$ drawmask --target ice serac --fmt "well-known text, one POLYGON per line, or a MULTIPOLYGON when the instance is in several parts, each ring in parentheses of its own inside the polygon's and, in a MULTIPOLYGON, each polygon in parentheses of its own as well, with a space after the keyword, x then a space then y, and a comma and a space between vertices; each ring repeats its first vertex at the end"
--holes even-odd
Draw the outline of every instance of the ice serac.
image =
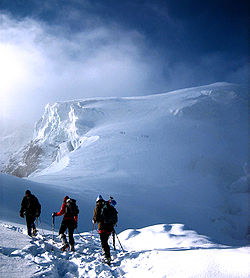
POLYGON ((10 157, 8 164, 5 169, 5 172, 20 177, 25 177, 42 171, 43 169, 50 168, 55 164, 59 163, 62 159, 66 160, 67 154, 79 148, 84 142, 88 141, 89 138, 84 136, 95 124, 100 116, 96 109, 85 109, 84 102, 73 101, 71 102, 61 102, 50 105, 49 103, 45 108, 45 112, 41 119, 36 124, 34 132, 34 138, 19 151, 10 157))

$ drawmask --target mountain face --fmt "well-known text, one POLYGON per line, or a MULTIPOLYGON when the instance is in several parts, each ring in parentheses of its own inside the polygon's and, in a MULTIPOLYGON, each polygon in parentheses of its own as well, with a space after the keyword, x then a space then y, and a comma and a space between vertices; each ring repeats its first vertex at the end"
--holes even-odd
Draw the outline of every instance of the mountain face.
MULTIPOLYGON (((238 123, 244 125, 246 111, 242 110, 242 105, 245 101, 241 97, 240 88, 236 86, 222 83, 222 84, 182 90, 160 95, 146 97, 128 98, 116 98, 61 102, 46 106, 44 115, 36 124, 34 132, 34 139, 32 140, 20 150, 12 155, 5 169, 5 172, 21 177, 26 177, 34 173, 38 174, 53 163, 58 162, 71 152, 81 147, 81 144, 98 139, 99 135, 92 139, 85 135, 98 128, 107 129, 107 125, 120 126, 128 123, 130 129, 139 122, 143 126, 141 134, 135 136, 145 139, 142 144, 150 137, 142 132, 147 129, 150 124, 152 129, 156 129, 160 125, 166 128, 179 122, 180 118, 184 121, 192 121, 197 123, 197 125, 205 124, 224 125, 225 129, 230 127, 229 125, 238 123)), ((157 134, 166 134, 164 130, 159 129, 157 134)), ((120 134, 125 135, 127 131, 120 129, 120 134)), ((162 144, 162 150, 168 147, 164 144, 162 144)))
POLYGON ((20 150, 28 141, 32 139, 33 131, 33 126, 26 124, 18 123, 14 123, 13 120, 7 119, 0 119, 0 124, 1 128, 0 135, 0 171, 4 171, 3 170, 9 157, 20 150))
POLYGON ((7 165, 4 170, 7 173, 20 177, 27 177, 48 167, 54 162, 58 162, 69 153, 80 147, 83 142, 86 142, 87 137, 83 137, 94 125, 98 118, 101 118, 101 110, 99 116, 97 110, 85 108, 85 102, 71 101, 73 102, 57 103, 46 106, 44 115, 42 117, 36 124, 34 132, 34 139, 32 140, 20 150, 10 157, 7 165))
POLYGON ((173 222, 186 223, 203 234, 208 233, 219 240, 227 235, 236 239, 243 239, 247 233, 247 199, 248 195, 247 144, 248 140, 247 127, 247 101, 245 89, 235 85, 224 83, 217 83, 212 85, 181 90, 159 95, 154 95, 145 97, 96 99, 61 102, 46 106, 44 114, 36 125, 34 139, 12 156, 5 168, 5 172, 21 177, 28 177, 32 180, 49 184, 59 185, 84 195, 84 204, 88 207, 92 206, 89 199, 98 194, 112 194, 119 197, 121 202, 120 213, 126 225, 141 226, 160 223, 173 222))

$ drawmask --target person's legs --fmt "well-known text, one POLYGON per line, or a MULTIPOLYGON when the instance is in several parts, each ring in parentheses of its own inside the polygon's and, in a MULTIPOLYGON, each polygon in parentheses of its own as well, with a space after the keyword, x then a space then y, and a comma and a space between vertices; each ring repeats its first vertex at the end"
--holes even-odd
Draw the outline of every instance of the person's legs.
POLYGON ((74 239, 73 235, 74 231, 74 224, 73 220, 71 224, 70 222, 68 226, 69 238, 69 242, 71 251, 74 251, 74 239))
POLYGON ((32 223, 32 217, 31 217, 28 215, 26 215, 26 220, 27 228, 27 232, 29 236, 33 236, 31 234, 31 229, 32 225, 33 221, 32 223))
POLYGON ((59 235, 61 239, 61 240, 65 247, 68 243, 66 237, 66 235, 64 234, 67 228, 67 223, 63 220, 60 227, 59 231, 59 235))
POLYGON ((101 234, 100 232, 100 237, 102 248, 104 251, 104 252, 106 259, 110 259, 110 248, 108 244, 108 241, 110 234, 106 233, 107 232, 102 232, 101 234))
POLYGON ((32 231, 32 235, 35 236, 37 231, 36 229, 35 222, 36 218, 32 216, 31 218, 30 218, 32 223, 31 224, 32 231))

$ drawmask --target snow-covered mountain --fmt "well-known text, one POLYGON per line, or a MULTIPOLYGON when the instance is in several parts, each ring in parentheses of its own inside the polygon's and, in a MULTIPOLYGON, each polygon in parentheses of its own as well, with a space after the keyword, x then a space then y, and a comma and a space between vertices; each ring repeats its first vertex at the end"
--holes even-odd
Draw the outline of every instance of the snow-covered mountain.
POLYGON ((221 242, 244 242, 247 236, 248 216, 247 199, 249 195, 247 163, 248 138, 247 129, 247 101, 245 89, 233 84, 217 83, 212 85, 181 90, 159 95, 129 98, 102 98, 61 102, 46 106, 45 113, 36 125, 34 139, 20 151, 14 154, 6 166, 5 171, 40 183, 51 184, 61 192, 58 196, 62 197, 63 193, 74 194, 86 213, 82 216, 83 222, 90 223, 95 196, 100 193, 107 198, 111 194, 118 200, 120 221, 119 228, 138 227, 160 223, 184 223, 190 227, 221 242))
POLYGON ((12 120, 0 118, 0 128, 1 126, 0 133, 0 171, 4 171, 3 170, 6 164, 6 161, 8 161, 9 157, 21 149, 28 141, 32 139, 33 133, 33 128, 34 127, 29 124, 18 123, 14 123, 12 120))
MULTIPOLYGON (((133 132, 134 138, 125 138, 133 144, 136 138, 142 146, 145 142, 155 140, 157 131, 158 137, 164 136, 166 133, 165 129, 171 128, 171 125, 178 124, 181 118, 184 124, 192 119, 198 126, 210 123, 216 124, 239 123, 243 120, 246 120, 246 111, 242 110, 241 88, 233 85, 223 83, 203 87, 187 89, 160 95, 146 97, 128 98, 115 98, 97 99, 61 102, 46 106, 44 114, 36 125, 34 133, 34 139, 20 151, 11 158, 6 169, 6 173, 10 173, 22 177, 33 175, 41 175, 41 171, 49 167, 54 162, 53 166, 58 166, 58 162, 69 153, 81 147, 88 145, 97 140, 103 135, 102 132, 95 132, 96 136, 86 136, 97 130, 105 130, 105 134, 117 131, 122 135, 126 135, 126 131, 137 130, 137 133, 133 132), (154 138, 149 138, 147 132, 155 135, 154 138)), ((161 149, 166 149, 166 144, 162 144, 161 149)), ((171 137, 177 137, 175 133, 171 137)), ((120 139, 116 144, 120 145, 120 139)), ((215 143, 210 141, 211 144, 215 143)))

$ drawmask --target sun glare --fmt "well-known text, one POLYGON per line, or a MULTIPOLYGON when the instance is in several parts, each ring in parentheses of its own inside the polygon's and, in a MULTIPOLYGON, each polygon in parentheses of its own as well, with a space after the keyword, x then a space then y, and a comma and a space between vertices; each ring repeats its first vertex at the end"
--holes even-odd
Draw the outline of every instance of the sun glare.
POLYGON ((16 89, 18 89, 18 87, 25 79, 25 68, 24 63, 22 60, 22 56, 20 51, 14 46, 6 44, 1 44, 0 42, 0 96, 1 100, 5 100, 3 99, 10 94, 15 94, 16 89))

